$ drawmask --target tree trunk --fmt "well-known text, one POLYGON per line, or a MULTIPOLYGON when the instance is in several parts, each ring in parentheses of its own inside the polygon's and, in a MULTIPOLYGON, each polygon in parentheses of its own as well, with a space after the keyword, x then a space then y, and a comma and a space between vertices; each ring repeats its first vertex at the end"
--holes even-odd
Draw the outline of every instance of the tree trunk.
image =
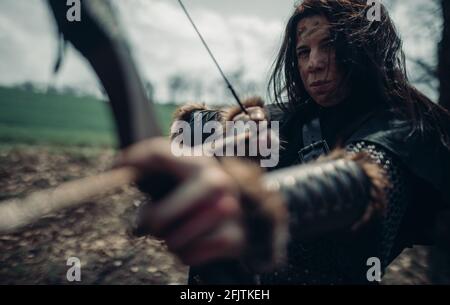
POLYGON ((443 15, 443 34, 442 39, 439 45, 439 67, 438 65, 440 84, 440 98, 439 103, 446 108, 450 110, 450 0, 441 0, 442 9, 443 15))

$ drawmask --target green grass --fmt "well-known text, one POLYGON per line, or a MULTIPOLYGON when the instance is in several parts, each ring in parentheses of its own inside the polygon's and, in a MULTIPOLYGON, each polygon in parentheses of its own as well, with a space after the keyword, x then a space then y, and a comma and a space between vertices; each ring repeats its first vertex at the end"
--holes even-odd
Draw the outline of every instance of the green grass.
MULTIPOLYGON (((14 88, 8 88, 0 87, 0 143, 12 145, 21 144, 42 144, 68 146, 82 146, 115 147, 117 140, 113 116, 107 103, 91 97, 77 97, 68 95, 36 93, 14 88)), ((168 132, 172 113, 175 108, 175 105, 157 105, 156 110, 160 125, 164 131, 168 132)))

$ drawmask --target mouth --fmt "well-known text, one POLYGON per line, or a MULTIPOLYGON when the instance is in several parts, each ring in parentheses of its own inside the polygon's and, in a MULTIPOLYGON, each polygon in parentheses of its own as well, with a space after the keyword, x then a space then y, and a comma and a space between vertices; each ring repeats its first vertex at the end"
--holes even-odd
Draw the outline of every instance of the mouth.
POLYGON ((319 80, 320 81, 316 81, 310 84, 310 87, 313 88, 319 88, 327 85, 331 83, 331 81, 319 80))
POLYGON ((327 81, 319 80, 321 81, 316 81, 310 84, 310 89, 313 94, 318 95, 323 95, 328 94, 331 89, 331 87, 332 81, 327 81))

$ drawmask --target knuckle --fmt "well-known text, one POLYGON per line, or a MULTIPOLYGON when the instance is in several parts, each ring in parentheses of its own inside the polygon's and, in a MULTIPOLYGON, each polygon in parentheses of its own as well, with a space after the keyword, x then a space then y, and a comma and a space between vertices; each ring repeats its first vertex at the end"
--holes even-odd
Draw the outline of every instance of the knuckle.
POLYGON ((202 179, 203 180, 206 187, 208 189, 212 192, 222 192, 227 190, 228 188, 229 183, 227 175, 221 170, 219 169, 208 169, 203 172, 202 179))
POLYGON ((227 234, 223 234, 217 238, 217 248, 223 250, 221 251, 226 251, 228 248, 233 247, 234 243, 234 239, 231 235, 227 234))
POLYGON ((234 198, 230 197, 220 200, 217 204, 217 209, 220 215, 230 217, 239 216, 241 211, 239 203, 234 198))
POLYGON ((248 121, 250 119, 248 115, 244 113, 242 113, 238 115, 233 118, 233 121, 248 121))

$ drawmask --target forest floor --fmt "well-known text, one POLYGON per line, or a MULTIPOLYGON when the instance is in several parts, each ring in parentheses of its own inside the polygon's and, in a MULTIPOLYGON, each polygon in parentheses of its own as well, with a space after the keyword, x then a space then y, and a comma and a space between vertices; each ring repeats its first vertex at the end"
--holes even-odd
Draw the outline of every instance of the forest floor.
MULTIPOLYGON (((81 262, 81 284, 185 284, 187 280, 187 268, 168 252, 164 244, 153 238, 133 238, 127 233, 137 208, 146 198, 132 187, 125 187, 122 191, 110 196, 92 201, 78 207, 49 216, 35 224, 11 235, 0 235, 0 284, 69 284, 66 275, 68 269, 67 262, 68 257, 78 257, 81 262)), ((37 190, 57 185, 62 182, 102 172, 110 166, 114 156, 113 150, 94 148, 59 148, 43 146, 11 146, 0 148, 0 200, 21 196, 37 190)), ((382 282, 384 284, 426 284, 430 282, 427 276, 427 248, 419 247, 404 251, 389 268, 382 282)))

